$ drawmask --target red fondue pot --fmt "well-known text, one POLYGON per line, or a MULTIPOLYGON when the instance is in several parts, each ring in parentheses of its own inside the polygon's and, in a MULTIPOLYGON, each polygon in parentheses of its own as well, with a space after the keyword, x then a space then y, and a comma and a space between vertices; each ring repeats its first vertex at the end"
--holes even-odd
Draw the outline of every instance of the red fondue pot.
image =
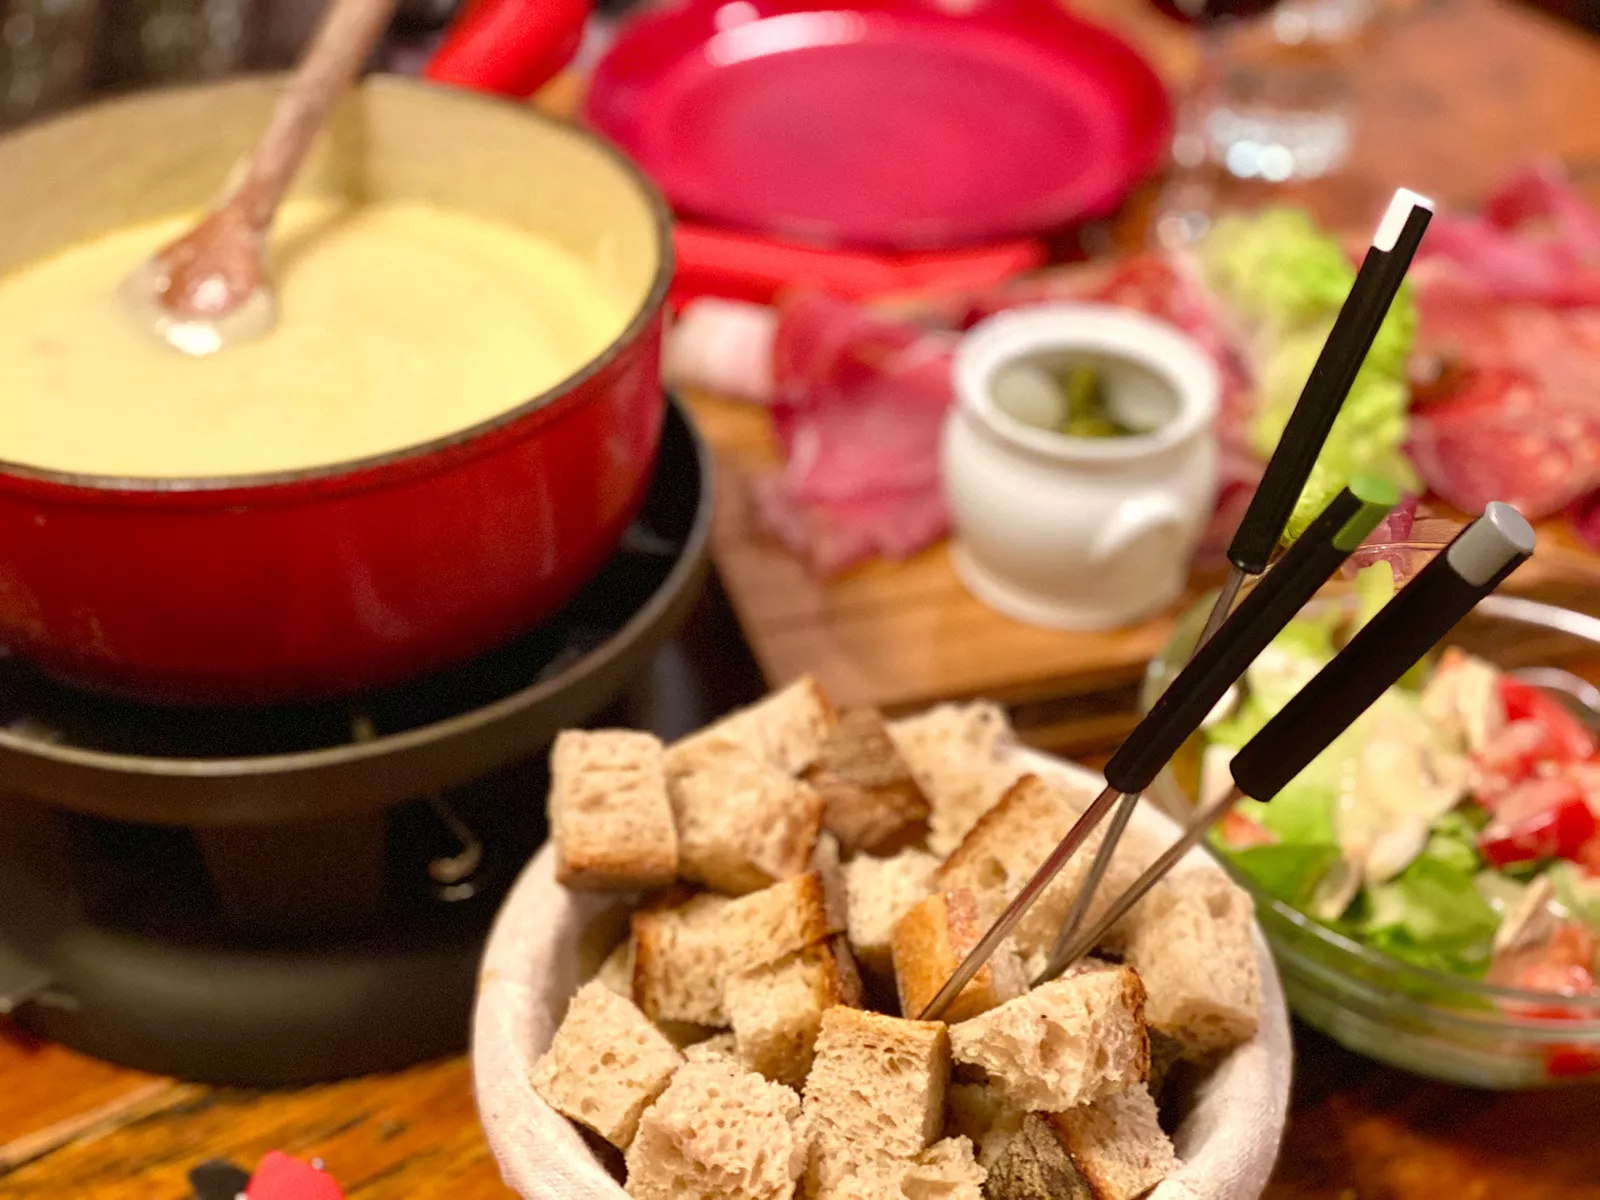
MULTIPOLYGON (((665 410, 658 374, 662 308, 671 271, 668 213, 653 189, 620 154, 596 138, 519 105, 425 83, 380 76, 368 81, 340 110, 296 185, 300 195, 361 190, 373 198, 422 198, 534 230, 577 255, 626 302, 629 314, 606 350, 558 386, 497 417, 435 441, 374 458, 241 478, 147 479, 77 475, 0 462, 0 643, 54 675, 88 689, 174 704, 256 704, 325 697, 381 686, 460 660, 508 639, 549 615, 606 561, 635 514, 652 471, 665 410)), ((0 272, 118 226, 202 207, 264 124, 277 89, 269 79, 146 94, 97 106, 0 138, 0 272)), ((526 94, 567 59, 581 26, 582 8, 540 0, 489 0, 470 9, 429 74, 526 94)))

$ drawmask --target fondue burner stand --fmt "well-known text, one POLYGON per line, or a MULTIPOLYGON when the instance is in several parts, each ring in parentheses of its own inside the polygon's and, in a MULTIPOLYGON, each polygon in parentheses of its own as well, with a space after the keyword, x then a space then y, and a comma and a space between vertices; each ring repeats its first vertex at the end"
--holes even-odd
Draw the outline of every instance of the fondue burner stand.
POLYGON ((627 704, 693 606, 705 577, 711 494, 707 450, 675 405, 666 424, 657 471, 640 516, 611 562, 561 613, 532 633, 460 667, 356 701, 272 710, 176 711, 87 696, 39 677, 19 662, 0 659, 0 1011, 31 1030, 96 1056, 150 1071, 228 1085, 282 1085, 394 1069, 463 1047, 482 940, 511 879, 545 837, 545 751, 560 728, 600 720, 629 723, 627 704))

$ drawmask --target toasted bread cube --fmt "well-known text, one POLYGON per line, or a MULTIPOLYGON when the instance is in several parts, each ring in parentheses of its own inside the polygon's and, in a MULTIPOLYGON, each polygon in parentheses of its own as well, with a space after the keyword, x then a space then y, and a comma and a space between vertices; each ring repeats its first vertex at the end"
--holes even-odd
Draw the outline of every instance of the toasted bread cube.
POLYGON ((792 776, 797 776, 816 761, 826 736, 837 719, 834 708, 812 677, 807 676, 759 701, 672 745, 667 751, 668 772, 677 771, 685 760, 713 757, 728 747, 742 748, 792 776))
POLYGON ((821 1194, 858 1169, 880 1159, 908 1159, 925 1150, 941 1131, 950 1063, 947 1029, 942 1023, 911 1021, 837 1006, 824 1013, 813 1065, 805 1085, 804 1116, 813 1138, 807 1176, 808 1195, 821 1194))
POLYGON ((713 1059, 724 1059, 744 1069, 738 1053, 736 1036, 729 1030, 684 1047, 681 1052, 686 1062, 695 1062, 713 1059))
POLYGON ((964 704, 942 704, 918 715, 890 723, 889 732, 931 807, 928 847, 939 856, 951 853, 978 818, 998 801, 1006 790, 1027 771, 1013 755, 1017 742, 1003 708, 987 701, 964 704))
MULTIPOLYGON (((968 887, 975 893, 984 916, 991 919, 1004 909, 1087 807, 1090 794, 1029 775, 1016 782, 993 808, 981 817, 935 875, 936 888, 968 887)), ((1020 957, 1032 968, 1042 967, 1103 838, 1103 827, 1090 836, 1017 924, 1010 937, 1020 957)), ((1159 852, 1143 833, 1127 830, 1090 908, 1085 924, 1092 925, 1125 887, 1159 852)))
POLYGON ((744 895, 806 871, 822 825, 823 801, 810 786, 737 745, 713 753, 680 755, 668 776, 668 793, 677 828, 680 871, 683 876, 730 895, 744 895))
POLYGON ((853 951, 863 968, 878 975, 886 976, 891 972, 893 931, 898 921, 932 890, 932 880, 939 861, 921 850, 907 849, 891 858, 857 857, 844 866, 849 936, 853 951))
POLYGON ((990 1200, 1038 1200, 1041 1196, 1076 1200, 1138 1200, 1180 1166, 1171 1143, 1158 1124, 1156 1106, 1144 1086, 1138 1086, 1060 1114, 1029 1114, 999 1160, 990 1166, 986 1190, 990 1200))
POLYGON ((954 1060, 982 1068, 999 1094, 1008 1102, 1031 1111, 1062 1111, 1146 1081, 1149 1068, 1149 1045, 1144 1015, 1144 990, 1136 972, 1127 966, 1087 971, 1051 981, 1018 998, 950 1028, 954 1060))
POLYGON ((678 903, 640 910, 632 916, 632 943, 634 950, 632 985, 633 999, 651 1020, 659 1022, 683 1022, 711 1028, 727 1027, 721 1000, 726 910, 734 902, 724 897, 702 894, 678 903))
POLYGON ((738 1057, 748 1067, 777 1082, 798 1088, 809 1073, 823 1013, 833 1006, 859 1007, 861 1000, 860 982, 846 943, 837 937, 804 948, 775 962, 729 975, 724 981, 723 1004, 734 1032, 738 1057))
POLYGON ((653 734, 624 730, 566 730, 558 735, 550 753, 551 781, 548 810, 558 883, 580 890, 640 890, 665 885, 678 873, 678 845, 672 810, 667 796, 662 743, 653 734))
POLYGON ((1105 1096, 1091 1104, 1046 1117, 1096 1200, 1136 1200, 1181 1166, 1169 1138, 1160 1127, 1157 1106, 1146 1086, 1136 1085, 1123 1092, 1105 1096))
POLYGON ((1214 867, 1177 872, 1160 882, 1134 912, 1126 950, 1127 961, 1138 969, 1148 994, 1147 1011, 1151 1025, 1180 1042, 1186 1057, 1205 1058, 1251 1040, 1259 1026, 1262 992, 1259 962, 1252 935, 1253 908, 1249 895, 1214 867))
POLYGON ((536 1061, 531 1080, 534 1090, 555 1110, 590 1129, 622 1150, 633 1141, 642 1111, 660 1095, 683 1060, 677 1050, 651 1024, 635 1005, 595 980, 575 993, 548 1050, 536 1061))
POLYGON ((822 744, 817 760, 806 776, 824 804, 824 827, 837 837, 846 856, 862 853, 887 854, 925 841, 930 805, 888 732, 881 716, 873 710, 856 710, 843 714, 822 744))
POLYGON ((816 1192, 816 1200, 905 1200, 909 1198, 947 1200, 982 1200, 986 1171, 975 1161, 972 1143, 964 1137, 945 1138, 908 1159, 879 1158, 859 1165, 849 1174, 816 1192))
MULTIPOLYGON (((893 942, 893 965, 902 1016, 917 1018, 982 938, 988 926, 981 918, 976 899, 971 889, 959 888, 929 896, 911 909, 896 925, 893 942)), ((964 1021, 1025 993, 1028 983, 1019 960, 1010 945, 1002 944, 950 1004, 942 1018, 952 1024, 964 1021)))
POLYGON ((846 926, 845 899, 822 871, 810 871, 805 874, 728 902, 721 914, 720 935, 724 976, 774 963, 789 955, 844 932, 846 926))
POLYGON ((800 1110, 799 1098, 791 1089, 775 1084, 723 1057, 711 1056, 683 1065, 658 1100, 645 1111, 627 1157, 627 1193, 637 1200, 791 1200, 806 1160, 806 1140, 797 1127, 800 1110))

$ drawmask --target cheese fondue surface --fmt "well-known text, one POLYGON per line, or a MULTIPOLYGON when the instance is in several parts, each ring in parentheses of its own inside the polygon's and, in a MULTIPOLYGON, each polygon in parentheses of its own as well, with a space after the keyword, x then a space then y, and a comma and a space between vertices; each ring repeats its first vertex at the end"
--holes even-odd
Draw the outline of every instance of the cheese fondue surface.
POLYGON ((204 358, 187 358, 159 341, 117 293, 122 282, 143 260, 193 225, 192 215, 116 231, 0 277, 0 460, 78 473, 164 478, 231 476, 325 465, 401 449, 463 429, 521 404, 574 373, 622 332, 630 314, 578 257, 536 235, 510 225, 420 203, 389 202, 356 209, 311 199, 286 204, 276 221, 269 267, 279 306, 274 331, 204 358))

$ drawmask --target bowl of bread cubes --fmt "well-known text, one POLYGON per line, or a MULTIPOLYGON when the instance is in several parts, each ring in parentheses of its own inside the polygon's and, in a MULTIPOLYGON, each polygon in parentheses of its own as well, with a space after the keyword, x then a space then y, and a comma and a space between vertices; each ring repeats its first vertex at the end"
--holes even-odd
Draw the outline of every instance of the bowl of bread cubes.
MULTIPOLYGON (((551 747, 550 840, 524 870, 496 921, 481 970, 471 1049, 478 1111, 506 1183, 528 1200, 1140 1200, 1253 1200, 1266 1184, 1286 1116, 1291 1049, 1283 997, 1249 899, 1202 849, 1191 853, 1114 927, 1094 953, 1054 980, 1032 987, 1099 843, 1092 837, 936 1023, 915 1019, 1103 784, 1093 773, 1020 747, 998 706, 955 703, 889 722, 873 711, 837 712, 812 680, 804 679, 672 745, 634 730, 565 731, 551 747)), ((1088 917, 1090 921, 1177 836, 1176 825, 1144 803, 1127 830, 1088 917)))

